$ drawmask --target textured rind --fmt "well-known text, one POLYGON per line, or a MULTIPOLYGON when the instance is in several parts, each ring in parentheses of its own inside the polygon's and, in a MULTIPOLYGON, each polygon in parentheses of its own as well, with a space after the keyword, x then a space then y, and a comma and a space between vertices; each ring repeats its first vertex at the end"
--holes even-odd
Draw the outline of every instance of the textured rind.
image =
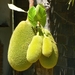
POLYGON ((53 51, 50 57, 46 57, 43 55, 42 54, 40 58, 39 59, 40 63, 43 67, 48 69, 52 68, 57 64, 58 56, 58 50, 56 44, 53 44, 53 51))
POLYGON ((33 63, 37 61, 41 55, 41 50, 42 52, 41 48, 42 50, 42 37, 38 35, 35 35, 32 40, 28 48, 27 53, 27 60, 31 63, 33 63))
POLYGON ((33 36, 34 36, 34 31, 33 33, 32 27, 29 21, 27 20, 25 21, 21 21, 15 29, 11 37, 8 50, 8 61, 12 68, 18 71, 22 71, 28 69, 32 64, 28 62, 26 58, 26 54, 28 46, 31 41, 33 36))
POLYGON ((42 50, 42 54, 47 57, 49 57, 52 53, 53 49, 52 48, 52 43, 49 37, 48 36, 44 36, 43 39, 43 43, 42 50))

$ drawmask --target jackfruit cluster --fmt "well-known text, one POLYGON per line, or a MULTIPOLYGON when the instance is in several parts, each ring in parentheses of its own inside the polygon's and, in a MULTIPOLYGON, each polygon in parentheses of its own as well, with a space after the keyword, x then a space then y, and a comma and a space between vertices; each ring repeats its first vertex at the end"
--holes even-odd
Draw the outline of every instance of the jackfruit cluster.
MULTIPOLYGON (((9 43, 8 52, 8 61, 11 66, 14 70, 21 71, 27 70, 30 66, 38 60, 39 60, 40 64, 45 68, 49 69, 54 67, 56 65, 58 58, 58 51, 56 43, 54 40, 53 36, 51 35, 50 31, 44 28, 46 20, 46 12, 44 7, 42 7, 44 6, 40 4, 36 6, 36 9, 34 6, 31 8, 26 12, 27 14, 27 20, 23 21, 20 22, 17 26, 13 32, 9 43), (43 19, 42 17, 43 15, 43 19)), ((21 9, 20 11, 22 11, 21 9)))
POLYGON ((57 63, 58 57, 58 51, 56 43, 54 40, 54 39, 49 30, 45 29, 44 28, 42 33, 44 34, 42 36, 38 35, 33 36, 33 38, 31 42, 28 47, 27 53, 27 57, 26 55, 28 61, 31 63, 35 63, 38 59, 40 63, 44 68, 45 68, 49 69, 54 67, 57 63))
POLYGON ((36 33, 35 35, 32 25, 29 21, 30 20, 25 20, 27 21, 21 21, 15 29, 12 35, 9 43, 8 54, 8 61, 12 68, 18 71, 22 71, 26 70, 34 63, 35 63, 38 59, 40 63, 43 67, 48 69, 52 68, 56 65, 58 58, 58 51, 57 46, 49 30, 48 30, 44 28, 43 27, 43 31, 41 27, 41 31, 40 33, 39 28, 36 33))

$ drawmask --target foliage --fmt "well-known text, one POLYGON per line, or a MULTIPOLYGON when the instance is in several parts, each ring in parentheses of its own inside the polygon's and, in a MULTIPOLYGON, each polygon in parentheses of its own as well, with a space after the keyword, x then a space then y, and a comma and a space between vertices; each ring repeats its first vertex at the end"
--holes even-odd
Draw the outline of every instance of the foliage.
POLYGON ((46 20, 46 11, 43 5, 39 4, 35 7, 33 6, 29 9, 28 14, 28 18, 30 22, 31 22, 33 26, 36 26, 38 22, 43 26, 45 26, 46 20))
POLYGON ((75 0, 69 0, 68 5, 68 10, 71 5, 73 6, 75 1, 75 0))

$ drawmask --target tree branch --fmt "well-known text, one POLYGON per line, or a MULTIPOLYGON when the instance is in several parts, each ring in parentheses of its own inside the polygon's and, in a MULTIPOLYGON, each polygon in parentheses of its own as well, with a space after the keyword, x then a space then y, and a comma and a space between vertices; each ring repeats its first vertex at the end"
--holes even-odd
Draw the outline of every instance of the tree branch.
POLYGON ((34 0, 29 0, 29 8, 33 6, 34 4, 34 0))

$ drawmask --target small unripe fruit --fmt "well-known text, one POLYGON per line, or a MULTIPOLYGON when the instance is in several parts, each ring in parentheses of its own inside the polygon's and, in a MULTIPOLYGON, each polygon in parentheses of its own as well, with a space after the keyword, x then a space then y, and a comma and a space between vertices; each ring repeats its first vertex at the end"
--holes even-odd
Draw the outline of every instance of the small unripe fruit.
POLYGON ((52 43, 49 37, 45 35, 44 34, 43 40, 42 53, 44 56, 49 57, 52 53, 53 49, 52 48, 52 43))
POLYGON ((34 35, 36 36, 33 36, 31 43, 29 45, 27 52, 27 56, 26 57, 29 62, 32 63, 36 62, 39 58, 41 54, 42 44, 42 37, 38 35, 34 35))

